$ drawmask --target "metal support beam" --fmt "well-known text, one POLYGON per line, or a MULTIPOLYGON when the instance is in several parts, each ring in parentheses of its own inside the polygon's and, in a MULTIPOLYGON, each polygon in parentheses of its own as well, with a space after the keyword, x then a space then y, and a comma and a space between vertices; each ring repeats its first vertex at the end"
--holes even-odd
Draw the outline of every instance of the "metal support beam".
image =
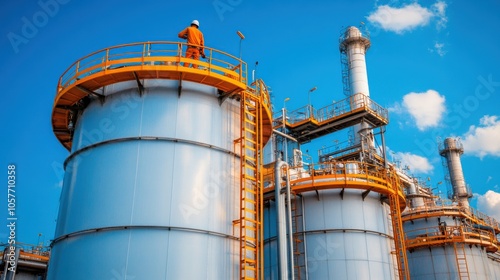
POLYGON ((142 96, 144 91, 144 87, 140 80, 139 80, 138 76, 136 72, 133 72, 133 74, 137 83, 138 88, 139 92, 139 95, 142 96))
POLYGON ((363 201, 364 201, 366 197, 370 192, 372 190, 367 190, 362 193, 362 197, 363 201))
POLYGON ((219 95, 221 95, 218 97, 219 105, 222 105, 227 98, 234 96, 237 92, 236 90, 231 90, 233 91, 227 92, 219 91, 219 95))
POLYGON ((183 77, 182 71, 179 75, 179 79, 178 92, 178 97, 182 96, 181 95, 182 89, 182 75, 183 77))
POLYGON ((104 104, 105 98, 105 96, 103 95, 90 90, 80 85, 77 85, 76 88, 77 88, 83 92, 93 97, 95 97, 99 99, 102 105, 103 102, 104 104))
POLYGON ((289 139, 295 142, 298 142, 298 140, 293 137, 289 135, 274 129, 273 128, 273 133, 277 134, 281 136, 289 139))

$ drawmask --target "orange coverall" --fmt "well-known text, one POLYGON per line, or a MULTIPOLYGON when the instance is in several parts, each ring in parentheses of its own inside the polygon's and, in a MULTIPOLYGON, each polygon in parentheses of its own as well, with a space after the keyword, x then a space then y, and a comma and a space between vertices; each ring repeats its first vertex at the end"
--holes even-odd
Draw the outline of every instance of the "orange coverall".
MULTIPOLYGON (((185 29, 178 34, 179 38, 187 39, 188 46, 186 52, 185 57, 194 59, 199 61, 200 53, 204 55, 204 40, 202 32, 198 28, 194 26, 190 26, 185 29)), ((199 65, 193 64, 193 68, 198 68, 199 65)), ((189 66, 189 63, 184 63, 185 67, 189 66)))

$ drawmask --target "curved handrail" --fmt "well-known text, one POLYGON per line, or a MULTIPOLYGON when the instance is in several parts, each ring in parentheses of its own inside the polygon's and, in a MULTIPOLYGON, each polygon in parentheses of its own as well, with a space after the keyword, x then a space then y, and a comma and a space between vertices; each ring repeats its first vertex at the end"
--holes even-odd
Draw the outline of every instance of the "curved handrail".
MULTIPOLYGON (((401 185, 398 182, 397 176, 393 170, 383 168, 377 165, 356 161, 333 161, 331 162, 324 162, 308 165, 306 169, 302 166, 293 166, 289 167, 290 173, 290 182, 293 189, 309 190, 307 186, 314 188, 321 188, 322 185, 330 185, 330 188, 340 187, 347 188, 356 188, 371 189, 375 191, 387 193, 394 193, 404 199, 404 192, 401 185), (349 181, 349 187, 344 183, 349 181)), ((270 192, 274 187, 274 182, 268 182, 271 183, 265 187, 264 192, 270 192)))
POLYGON ((76 61, 69 67, 63 73, 59 79, 57 87, 58 97, 61 92, 78 81, 94 74, 124 67, 131 66, 177 66, 184 67, 183 64, 187 63, 198 66, 200 69, 216 73, 230 78, 242 83, 247 84, 247 64, 239 58, 213 48, 205 47, 206 61, 189 59, 183 56, 183 48, 188 46, 186 43, 166 41, 157 41, 153 42, 144 42, 125 44, 115 46, 99 50, 83 57, 76 61))
POLYGON ((427 206, 416 208, 410 208, 406 209, 402 216, 403 221, 408 221, 426 217, 441 216, 445 211, 448 216, 453 213, 457 216, 461 216, 466 217, 479 224, 486 225, 492 227, 496 232, 500 233, 500 225, 496 219, 485 214, 471 207, 467 207, 455 205, 451 204, 451 200, 449 205, 439 205, 427 206))
POLYGON ((313 108, 311 105, 306 105, 287 113, 287 124, 292 126, 306 121, 313 121, 319 124, 326 122, 331 119, 358 110, 364 110, 369 111, 380 118, 388 122, 388 110, 376 103, 367 96, 361 93, 358 93, 351 96, 331 104, 318 109, 313 108))
POLYGON ((446 243, 462 242, 465 243, 477 244, 498 249, 498 245, 495 236, 492 232, 467 226, 435 226, 431 227, 421 228, 405 231, 406 239, 405 237, 407 249, 422 247, 440 246, 446 243))

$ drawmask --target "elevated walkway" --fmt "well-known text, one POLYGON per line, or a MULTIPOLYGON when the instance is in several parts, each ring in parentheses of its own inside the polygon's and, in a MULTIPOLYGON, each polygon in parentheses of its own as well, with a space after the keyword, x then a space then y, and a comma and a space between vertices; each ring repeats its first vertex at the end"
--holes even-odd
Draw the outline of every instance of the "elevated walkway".
POLYGON ((59 79, 52 115, 52 122, 53 130, 57 138, 68 150, 72 146, 72 128, 70 124, 72 116, 85 105, 83 100, 88 96, 105 100, 105 96, 95 91, 105 86, 123 81, 136 81, 140 95, 144 89, 141 81, 145 79, 170 79, 179 81, 179 94, 181 93, 182 81, 194 82, 218 88, 221 102, 228 97, 234 97, 246 90, 249 94, 256 95, 263 103, 263 120, 264 144, 269 139, 272 131, 272 123, 271 106, 267 89, 262 90, 263 85, 248 84, 247 73, 248 75, 247 64, 240 59, 212 48, 205 47, 206 60, 195 60, 183 57, 186 44, 178 42, 143 42, 116 46, 97 51, 78 60, 67 69, 59 79))
MULTIPOLYGON (((388 169, 384 169, 379 166, 357 161, 351 161, 337 162, 323 162, 319 164, 310 165, 307 171, 302 167, 289 167, 291 191, 296 194, 304 192, 328 189, 353 189, 364 190, 368 195, 368 192, 376 192, 385 195, 397 195, 401 211, 405 209, 406 205, 406 201, 404 192, 395 171, 388 169)), ((264 172, 264 193, 268 199, 274 195, 274 166, 270 165, 264 172)))
POLYGON ((361 93, 357 94, 319 109, 315 109, 309 105, 305 106, 274 119, 274 129, 285 127, 290 135, 297 139, 300 143, 304 143, 333 132, 344 129, 363 122, 367 123, 373 128, 380 127, 389 123, 387 110, 373 101, 367 96, 361 93))
POLYGON ((453 243, 463 243, 485 247, 487 252, 493 253, 498 251, 498 242, 495 236, 491 231, 479 229, 467 226, 434 226, 436 227, 431 227, 409 231, 405 231, 406 237, 406 248, 409 250, 420 248, 439 246, 444 246, 447 244, 453 245, 453 243))

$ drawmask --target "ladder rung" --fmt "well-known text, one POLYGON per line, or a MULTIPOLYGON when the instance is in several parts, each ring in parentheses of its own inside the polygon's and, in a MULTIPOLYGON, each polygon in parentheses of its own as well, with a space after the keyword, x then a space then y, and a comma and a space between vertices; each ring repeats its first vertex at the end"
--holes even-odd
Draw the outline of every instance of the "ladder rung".
MULTIPOLYGON (((251 219, 247 217, 246 216, 243 220, 247 222, 249 222, 257 224, 257 221, 255 219, 251 219)), ((245 225, 242 225, 243 228, 245 225)), ((242 238, 244 238, 243 236, 242 238)))
POLYGON ((256 181, 256 178, 255 177, 250 175, 251 174, 243 174, 242 177, 244 177, 246 179, 253 179, 251 180, 256 181))
POLYGON ((244 140, 251 143, 249 144, 252 144, 256 146, 257 144, 257 142, 252 139, 246 139, 244 140))

